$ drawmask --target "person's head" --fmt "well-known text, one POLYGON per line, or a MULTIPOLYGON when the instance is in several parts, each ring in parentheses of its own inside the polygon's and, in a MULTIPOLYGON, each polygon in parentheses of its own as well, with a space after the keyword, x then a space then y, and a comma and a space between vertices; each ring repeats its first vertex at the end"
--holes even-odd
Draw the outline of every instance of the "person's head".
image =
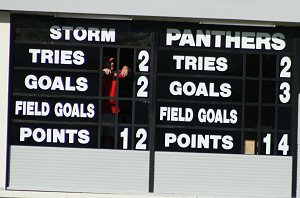
POLYGON ((103 68, 107 68, 111 70, 114 70, 115 64, 115 58, 111 57, 106 57, 108 58, 104 58, 104 61, 103 68))

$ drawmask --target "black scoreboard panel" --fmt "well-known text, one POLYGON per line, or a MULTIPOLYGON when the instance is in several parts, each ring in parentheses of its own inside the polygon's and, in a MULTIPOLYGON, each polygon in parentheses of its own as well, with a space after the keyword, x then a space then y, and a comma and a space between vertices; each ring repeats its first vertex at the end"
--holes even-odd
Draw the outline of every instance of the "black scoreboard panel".
POLYGON ((161 85, 156 90, 157 95, 156 122, 156 146, 157 150, 231 153, 271 155, 290 155, 296 132, 292 116, 295 105, 295 68, 292 48, 293 44, 289 38, 290 33, 278 33, 279 29, 260 29, 212 27, 196 27, 200 29, 182 28, 168 28, 166 36, 162 37, 158 51, 157 72, 157 83, 161 85), (277 38, 283 38, 282 43, 271 39, 275 34, 277 38), (271 30, 276 32, 267 32, 271 30))
POLYGON ((282 28, 219 26, 179 23, 74 19, 24 15, 13 15, 12 20, 11 72, 10 97, 10 145, 48 146, 82 148, 140 150, 182 152, 276 155, 296 155, 296 130, 297 100, 297 58, 296 41, 298 37, 296 30, 291 28, 282 28))

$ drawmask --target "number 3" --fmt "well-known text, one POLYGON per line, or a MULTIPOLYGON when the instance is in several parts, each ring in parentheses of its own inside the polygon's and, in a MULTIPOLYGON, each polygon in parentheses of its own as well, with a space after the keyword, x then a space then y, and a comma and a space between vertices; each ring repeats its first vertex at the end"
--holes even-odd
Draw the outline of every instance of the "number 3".
POLYGON ((286 103, 289 102, 290 98, 290 87, 289 83, 285 82, 282 82, 280 86, 280 90, 283 90, 283 93, 281 94, 279 94, 279 98, 282 103, 286 103))

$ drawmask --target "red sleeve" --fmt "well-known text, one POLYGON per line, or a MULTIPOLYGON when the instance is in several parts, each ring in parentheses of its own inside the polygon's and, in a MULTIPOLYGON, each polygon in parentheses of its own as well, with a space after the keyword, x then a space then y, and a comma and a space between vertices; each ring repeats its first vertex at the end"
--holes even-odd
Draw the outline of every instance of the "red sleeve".
POLYGON ((122 79, 126 77, 121 74, 121 70, 119 70, 118 78, 119 77, 121 79, 122 79))

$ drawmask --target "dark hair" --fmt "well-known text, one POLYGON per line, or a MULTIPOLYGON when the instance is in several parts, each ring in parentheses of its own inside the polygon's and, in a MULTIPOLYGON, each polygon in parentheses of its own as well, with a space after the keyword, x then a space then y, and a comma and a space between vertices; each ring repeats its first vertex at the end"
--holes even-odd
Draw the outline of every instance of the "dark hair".
POLYGON ((107 57, 105 58, 104 59, 103 64, 103 68, 109 68, 109 70, 111 66, 111 62, 114 62, 116 60, 112 57, 107 57))

